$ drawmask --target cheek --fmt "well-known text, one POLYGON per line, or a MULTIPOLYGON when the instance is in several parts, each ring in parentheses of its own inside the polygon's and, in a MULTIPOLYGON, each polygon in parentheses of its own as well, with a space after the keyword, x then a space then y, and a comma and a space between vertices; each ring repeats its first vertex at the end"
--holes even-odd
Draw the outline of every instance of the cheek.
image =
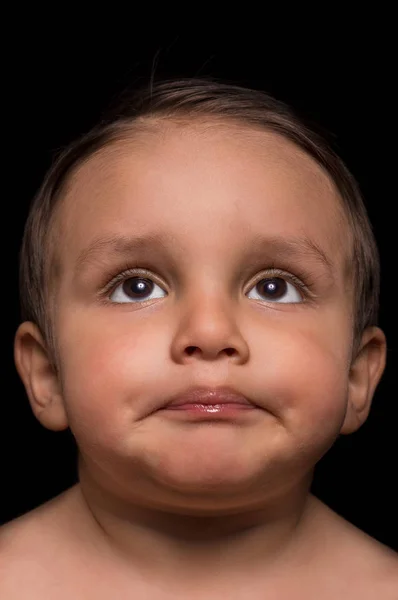
POLYGON ((268 359, 257 372, 262 373, 263 386, 266 391, 271 410, 279 417, 300 446, 311 445, 315 446, 332 443, 338 434, 344 419, 348 394, 348 371, 347 352, 348 342, 341 338, 333 340, 333 336, 319 335, 319 331, 311 333, 311 327, 303 331, 295 330, 294 335, 290 332, 280 335, 273 347, 273 352, 267 355, 268 359))
POLYGON ((68 323, 59 337, 59 349, 61 358, 63 390, 72 431, 83 430, 91 437, 96 433, 106 435, 126 423, 132 423, 138 416, 136 399, 148 392, 148 384, 156 382, 155 373, 159 373, 164 360, 160 361, 159 333, 155 327, 147 326, 143 328, 126 328, 126 318, 101 322, 80 324, 68 323))

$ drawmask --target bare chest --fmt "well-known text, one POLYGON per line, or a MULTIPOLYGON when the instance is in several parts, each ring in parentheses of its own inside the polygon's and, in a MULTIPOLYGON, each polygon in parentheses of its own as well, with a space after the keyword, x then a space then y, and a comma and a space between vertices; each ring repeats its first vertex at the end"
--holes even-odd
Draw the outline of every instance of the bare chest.
POLYGON ((183 575, 165 583, 150 580, 146 577, 122 575, 115 575, 112 569, 94 569, 84 562, 77 568, 75 564, 72 569, 62 570, 48 563, 43 565, 37 562, 30 567, 26 564, 20 564, 18 568, 13 567, 12 572, 3 572, 2 581, 0 585, 0 597, 9 600, 41 600, 45 598, 53 600, 112 600, 185 600, 219 600, 224 598, 230 600, 329 600, 373 600, 377 598, 385 600, 396 600, 398 596, 398 587, 394 590, 394 586, 382 581, 366 581, 366 573, 362 581, 343 573, 332 575, 328 578, 313 575, 312 580, 308 582, 308 577, 295 577, 288 573, 283 577, 236 581, 231 585, 215 581, 208 583, 183 581, 183 575))

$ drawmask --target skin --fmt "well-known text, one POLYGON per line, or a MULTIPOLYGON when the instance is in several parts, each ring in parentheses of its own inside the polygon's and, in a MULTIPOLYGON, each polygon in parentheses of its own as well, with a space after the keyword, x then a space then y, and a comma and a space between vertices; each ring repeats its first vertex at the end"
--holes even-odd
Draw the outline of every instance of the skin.
POLYGON ((360 539, 367 549, 372 544, 324 507, 308 493, 314 465, 340 435, 355 431, 366 420, 374 392, 385 367, 386 343, 384 334, 377 326, 365 330, 358 355, 352 358, 353 331, 352 294, 345 267, 350 254, 350 233, 336 188, 320 167, 300 149, 276 134, 230 125, 197 123, 192 125, 164 124, 100 151, 77 170, 68 187, 58 214, 60 277, 56 284, 54 323, 60 372, 53 371, 43 339, 34 323, 23 323, 16 334, 15 361, 36 417, 47 428, 59 430, 70 426, 79 447, 79 484, 53 503, 63 537, 78 556, 104 567, 115 581, 143 578, 140 585, 162 585, 176 596, 198 587, 201 591, 234 590, 248 579, 260 589, 262 580, 278 589, 285 589, 287 565, 294 580, 304 582, 300 560, 307 560, 319 574, 326 529, 332 542, 328 561, 337 567, 345 540, 360 539), (260 406, 247 417, 221 422, 196 423, 177 420, 158 411, 167 397, 195 385, 232 386, 260 406), (76 273, 79 258, 96 239, 111 235, 134 236, 157 232, 168 233, 167 247, 116 258, 108 248, 76 273), (313 257, 286 257, 268 251, 250 258, 255 236, 290 238, 304 235, 319 246, 331 264, 331 273, 313 257), (120 286, 104 293, 104 285, 127 268, 149 268, 150 274, 134 274, 152 278, 156 285, 148 301, 132 303, 120 286), (285 303, 260 296, 256 283, 268 276, 272 265, 310 284, 312 292, 303 298, 294 283, 286 287, 285 303), (334 531, 346 532, 333 547, 334 531))

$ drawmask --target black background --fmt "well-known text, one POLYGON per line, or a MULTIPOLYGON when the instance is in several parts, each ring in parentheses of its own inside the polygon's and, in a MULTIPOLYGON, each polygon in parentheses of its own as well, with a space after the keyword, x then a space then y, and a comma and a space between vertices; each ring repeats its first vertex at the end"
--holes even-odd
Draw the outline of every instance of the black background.
POLYGON ((125 26, 119 36, 114 23, 100 30, 88 24, 63 31, 53 24, 19 30, 16 26, 11 49, 3 57, 6 108, 3 112, 3 148, 7 155, 3 160, 3 255, 6 272, 3 281, 3 319, 6 340, 2 366, 3 396, 1 404, 1 477, 0 520, 5 522, 37 506, 74 483, 76 454, 73 439, 69 432, 54 433, 46 430, 34 419, 13 363, 13 337, 19 321, 17 276, 18 252, 28 206, 55 152, 94 124, 107 104, 128 84, 146 82, 154 72, 155 78, 177 76, 211 76, 265 90, 290 103, 302 114, 330 132, 338 151, 360 183, 381 253, 382 278, 380 324, 387 336, 389 345, 387 370, 377 390, 369 419, 357 433, 341 438, 317 466, 313 491, 340 514, 383 543, 398 549, 397 515, 398 495, 396 483, 397 443, 397 405, 394 378, 397 361, 395 325, 396 289, 396 232, 394 206, 396 202, 396 139, 395 50, 391 40, 387 17, 342 26, 343 18, 327 34, 323 29, 324 21, 304 32, 299 28, 295 36, 271 22, 266 23, 263 30, 255 33, 243 26, 232 31, 226 24, 216 32, 206 28, 193 32, 186 23, 179 33, 160 33, 145 25, 125 26), (268 33, 276 28, 271 40, 268 33))

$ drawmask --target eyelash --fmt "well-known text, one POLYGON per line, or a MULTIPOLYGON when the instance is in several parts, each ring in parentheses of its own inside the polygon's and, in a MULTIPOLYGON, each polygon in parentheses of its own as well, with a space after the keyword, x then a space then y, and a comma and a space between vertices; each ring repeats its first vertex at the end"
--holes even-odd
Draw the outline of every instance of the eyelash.
MULTIPOLYGON (((264 279, 273 278, 282 278, 297 286, 303 296, 303 302, 316 296, 313 290, 315 283, 315 278, 310 276, 309 273, 297 272, 297 276, 287 272, 271 264, 268 268, 264 270, 254 282, 248 291, 258 283, 264 279)), ((143 268, 135 268, 127 267, 110 280, 101 291, 100 295, 105 301, 109 300, 109 296, 119 284, 131 277, 140 277, 152 279, 158 285, 164 287, 163 283, 157 278, 153 274, 150 270, 143 268)), ((141 304, 145 303, 144 299, 141 304)))

